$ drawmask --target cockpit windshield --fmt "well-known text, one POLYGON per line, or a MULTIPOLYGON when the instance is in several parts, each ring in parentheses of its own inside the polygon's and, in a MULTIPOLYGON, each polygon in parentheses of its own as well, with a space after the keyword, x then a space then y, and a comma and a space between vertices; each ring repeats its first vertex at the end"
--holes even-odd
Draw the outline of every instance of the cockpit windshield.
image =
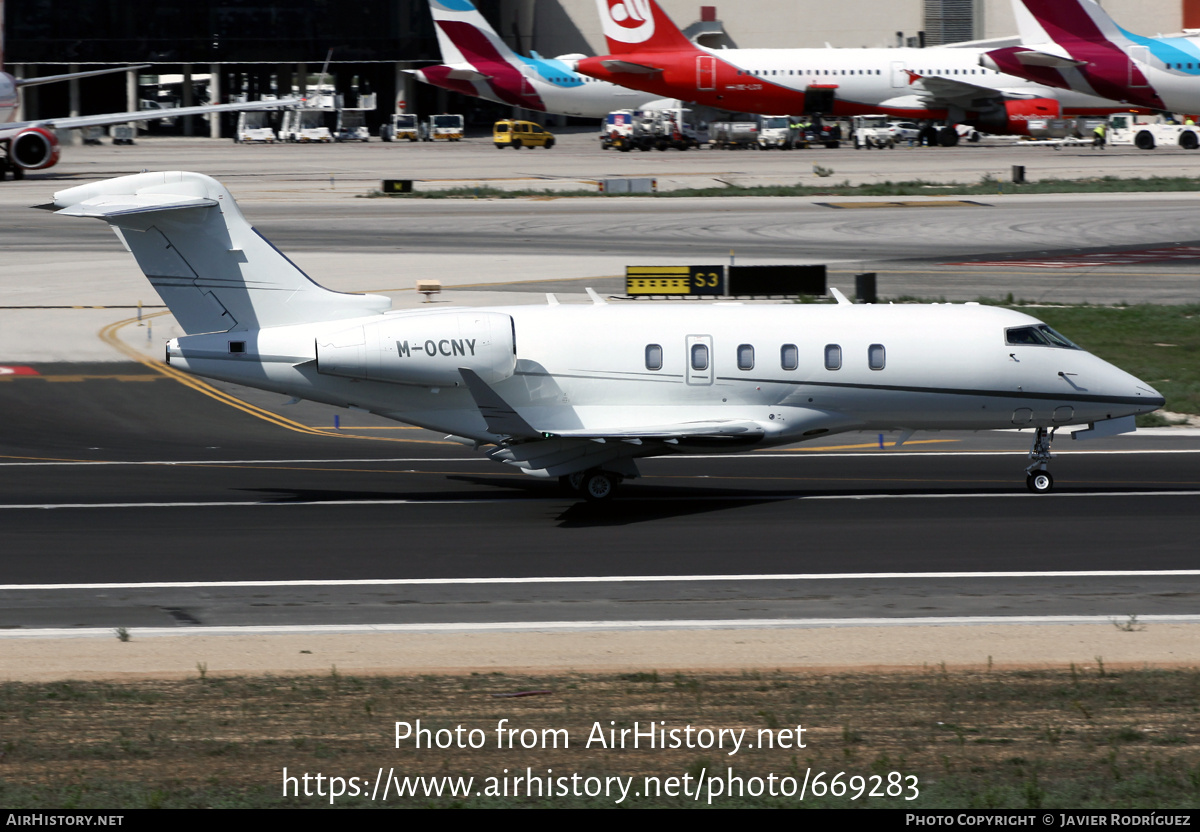
POLYGON ((1079 350, 1081 348, 1045 324, 1031 325, 1006 329, 1006 344, 1011 345, 1023 346, 1027 345, 1056 347, 1079 350))

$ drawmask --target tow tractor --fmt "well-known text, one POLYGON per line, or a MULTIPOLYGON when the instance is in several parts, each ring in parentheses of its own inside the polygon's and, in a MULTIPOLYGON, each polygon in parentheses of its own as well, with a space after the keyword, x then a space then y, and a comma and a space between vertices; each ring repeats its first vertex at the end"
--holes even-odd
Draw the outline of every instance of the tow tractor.
POLYGON ((422 125, 423 131, 422 140, 427 141, 445 140, 452 142, 461 141, 464 131, 464 120, 461 114, 442 114, 433 116, 422 125))
POLYGON ((278 136, 269 124, 270 113, 263 111, 243 111, 239 113, 236 131, 234 138, 234 143, 276 143, 278 136))
POLYGON ((1116 146, 1133 146, 1143 150, 1151 150, 1157 147, 1180 147, 1186 150, 1195 150, 1200 147, 1200 133, 1194 124, 1181 124, 1160 115, 1146 116, 1129 113, 1112 114, 1108 120, 1106 134, 1106 143, 1116 146))
POLYGON ((419 141, 419 127, 417 114, 408 113, 393 114, 389 121, 380 127, 380 138, 386 142, 406 140, 413 142, 419 141))

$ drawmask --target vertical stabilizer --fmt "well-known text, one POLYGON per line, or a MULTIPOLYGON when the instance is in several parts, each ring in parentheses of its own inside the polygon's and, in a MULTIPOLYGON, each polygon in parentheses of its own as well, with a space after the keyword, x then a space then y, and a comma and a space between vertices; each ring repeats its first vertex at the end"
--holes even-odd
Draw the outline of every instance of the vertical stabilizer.
POLYGON ((1067 44, 1080 41, 1095 43, 1109 42, 1123 48, 1131 45, 1130 38, 1094 0, 1013 0, 1013 7, 1021 42, 1026 45, 1049 43, 1067 44))
POLYGON ((245 220, 232 196, 220 183, 202 174, 176 171, 136 174, 56 192, 53 203, 63 215, 100 218, 109 223, 187 334, 254 330, 274 326, 353 318, 384 312, 391 305, 385 296, 333 292, 315 283, 245 220))
POLYGON ((520 65, 520 60, 516 53, 506 45, 490 24, 469 0, 429 0, 443 62, 447 64, 472 63, 472 57, 481 51, 480 45, 486 43, 490 48, 482 51, 491 52, 497 57, 511 64, 520 65))
POLYGON ((654 0, 596 0, 609 52, 613 54, 666 51, 701 52, 698 48, 685 36, 654 0))

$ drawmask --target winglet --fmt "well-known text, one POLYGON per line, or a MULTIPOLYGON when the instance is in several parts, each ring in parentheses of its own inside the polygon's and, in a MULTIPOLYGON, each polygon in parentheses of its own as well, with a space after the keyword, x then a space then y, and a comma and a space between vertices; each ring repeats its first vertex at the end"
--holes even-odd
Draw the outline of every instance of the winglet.
POLYGON ((607 303, 593 288, 587 287, 586 291, 592 301, 593 305, 606 305, 607 303))
POLYGON ((838 305, 845 305, 847 304, 852 305, 852 303, 840 290, 835 287, 831 287, 830 292, 836 300, 838 305))
POLYGON ((524 438, 539 438, 542 434, 530 426, 523 417, 472 370, 465 368, 458 369, 486 424, 489 431, 499 435, 524 438))

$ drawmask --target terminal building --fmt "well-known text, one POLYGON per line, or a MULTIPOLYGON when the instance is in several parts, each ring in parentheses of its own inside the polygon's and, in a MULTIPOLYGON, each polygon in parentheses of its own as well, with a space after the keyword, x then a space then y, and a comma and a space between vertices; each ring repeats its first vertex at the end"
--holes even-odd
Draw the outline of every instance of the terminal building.
MULTIPOLYGON (((119 3, 96 3, 92 0, 24 0, 5 4, 5 69, 22 78, 103 66, 148 63, 139 71, 25 89, 22 114, 25 119, 261 98, 335 91, 349 107, 363 94, 374 94, 379 105, 368 122, 373 129, 393 112, 461 112, 476 124, 512 115, 511 109, 442 91, 416 82, 403 70, 441 62, 427 0, 188 0, 123 0, 119 3)), ((695 0, 659 0, 677 24, 705 46, 752 48, 927 46, 1016 35, 1011 0, 842 0, 836 4, 811 0, 746 0, 706 3, 695 0)), ((475 0, 477 6, 515 51, 549 56, 606 52, 595 0, 475 0)), ((1200 0, 1106 0, 1104 7, 1123 26, 1144 35, 1174 34, 1200 27, 1200 0)), ((209 122, 199 116, 163 129, 200 135, 231 135, 232 116, 209 122)))

